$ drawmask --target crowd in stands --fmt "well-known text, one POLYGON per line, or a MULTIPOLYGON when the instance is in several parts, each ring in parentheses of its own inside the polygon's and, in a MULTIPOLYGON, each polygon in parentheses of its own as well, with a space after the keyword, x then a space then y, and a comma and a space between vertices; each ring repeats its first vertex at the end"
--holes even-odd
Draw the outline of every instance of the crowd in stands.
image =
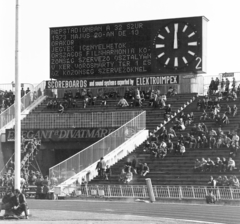
MULTIPOLYGON (((142 90, 141 91, 137 88, 127 89, 122 97, 116 90, 112 89, 111 91, 107 92, 102 91, 98 91, 98 93, 94 95, 90 89, 83 89, 80 93, 79 89, 74 95, 71 90, 65 90, 64 95, 62 99, 57 99, 56 96, 54 98, 50 98, 47 103, 47 108, 51 109, 53 108, 57 108, 59 113, 63 113, 66 109, 70 108, 74 108, 78 106, 77 101, 79 99, 83 100, 83 108, 86 108, 91 105, 95 105, 98 100, 102 106, 106 106, 109 99, 111 98, 118 99, 116 98, 121 97, 117 104, 117 107, 142 107, 144 102, 147 101, 149 106, 156 108, 160 107, 161 108, 169 107, 171 105, 166 105, 167 97, 176 96, 177 92, 173 87, 169 87, 167 94, 161 94, 161 90, 154 90, 150 88, 146 91, 142 90)), ((169 111, 166 115, 171 112, 169 111)))
POLYGON ((212 176, 210 176, 210 179, 208 183, 207 183, 209 187, 214 187, 212 188, 219 187, 234 187, 239 188, 240 186, 239 180, 235 175, 231 175, 228 177, 225 175, 221 176, 217 176, 219 177, 215 178, 212 176))
MULTIPOLYGON (((0 113, 1 113, 13 104, 14 104, 15 99, 15 95, 12 91, 12 90, 7 91, 7 90, 0 92, 0 113)), ((21 98, 26 94, 27 94, 31 91, 29 90, 31 89, 27 88, 26 92, 23 87, 22 86, 21 93, 21 98)))

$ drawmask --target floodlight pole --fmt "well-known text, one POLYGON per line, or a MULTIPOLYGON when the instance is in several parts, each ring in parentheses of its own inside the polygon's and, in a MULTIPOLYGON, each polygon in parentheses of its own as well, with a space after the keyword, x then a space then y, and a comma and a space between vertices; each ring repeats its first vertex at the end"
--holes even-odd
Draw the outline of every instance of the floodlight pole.
POLYGON ((21 95, 20 90, 21 92, 20 85, 20 79, 18 63, 18 51, 19 53, 18 47, 19 43, 18 40, 18 36, 19 28, 18 30, 19 16, 19 7, 18 0, 16 0, 16 12, 15 31, 15 179, 14 184, 15 189, 19 189, 20 191, 20 182, 21 162, 21 118, 20 120, 21 112, 21 95))

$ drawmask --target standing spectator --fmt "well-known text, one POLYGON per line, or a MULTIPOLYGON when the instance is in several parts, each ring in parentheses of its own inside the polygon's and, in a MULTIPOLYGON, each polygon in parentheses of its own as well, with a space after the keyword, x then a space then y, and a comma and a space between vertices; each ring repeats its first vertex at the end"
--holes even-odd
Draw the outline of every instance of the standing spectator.
POLYGON ((224 156, 222 159, 222 172, 226 172, 228 166, 228 162, 224 156))
POLYGON ((26 93, 27 95, 30 91, 29 86, 26 91, 26 93))
POLYGON ((233 117, 235 117, 237 113, 238 108, 237 108, 236 104, 234 104, 232 110, 233 117))
POLYGON ((105 174, 105 179, 108 180, 109 180, 109 179, 112 174, 111 168, 107 165, 106 167, 105 174))
POLYGON ((25 91, 22 86, 21 93, 21 98, 25 95, 25 91))
POLYGON ((171 104, 168 104, 165 108, 164 118, 167 119, 171 116, 171 104))
POLYGON ((208 186, 210 186, 214 188, 216 188, 217 181, 212 177, 214 176, 210 176, 210 179, 208 183, 208 186))

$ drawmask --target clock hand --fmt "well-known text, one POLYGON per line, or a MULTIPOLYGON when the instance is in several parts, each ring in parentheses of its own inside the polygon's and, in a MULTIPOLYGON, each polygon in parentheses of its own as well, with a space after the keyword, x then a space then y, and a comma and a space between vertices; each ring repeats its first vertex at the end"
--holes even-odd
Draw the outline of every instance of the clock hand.
POLYGON ((178 49, 178 43, 177 38, 178 40, 177 36, 178 28, 178 24, 176 24, 178 23, 174 24, 174 42, 173 49, 178 49))

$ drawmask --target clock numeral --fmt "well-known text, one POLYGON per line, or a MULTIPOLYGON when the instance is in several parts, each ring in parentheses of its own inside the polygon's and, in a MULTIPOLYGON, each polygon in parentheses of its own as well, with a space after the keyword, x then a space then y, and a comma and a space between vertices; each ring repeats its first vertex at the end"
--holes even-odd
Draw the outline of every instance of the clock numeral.
POLYGON ((201 69, 201 67, 199 66, 202 60, 200 57, 198 57, 195 59, 199 61, 198 62, 195 68, 197 69, 201 69))

